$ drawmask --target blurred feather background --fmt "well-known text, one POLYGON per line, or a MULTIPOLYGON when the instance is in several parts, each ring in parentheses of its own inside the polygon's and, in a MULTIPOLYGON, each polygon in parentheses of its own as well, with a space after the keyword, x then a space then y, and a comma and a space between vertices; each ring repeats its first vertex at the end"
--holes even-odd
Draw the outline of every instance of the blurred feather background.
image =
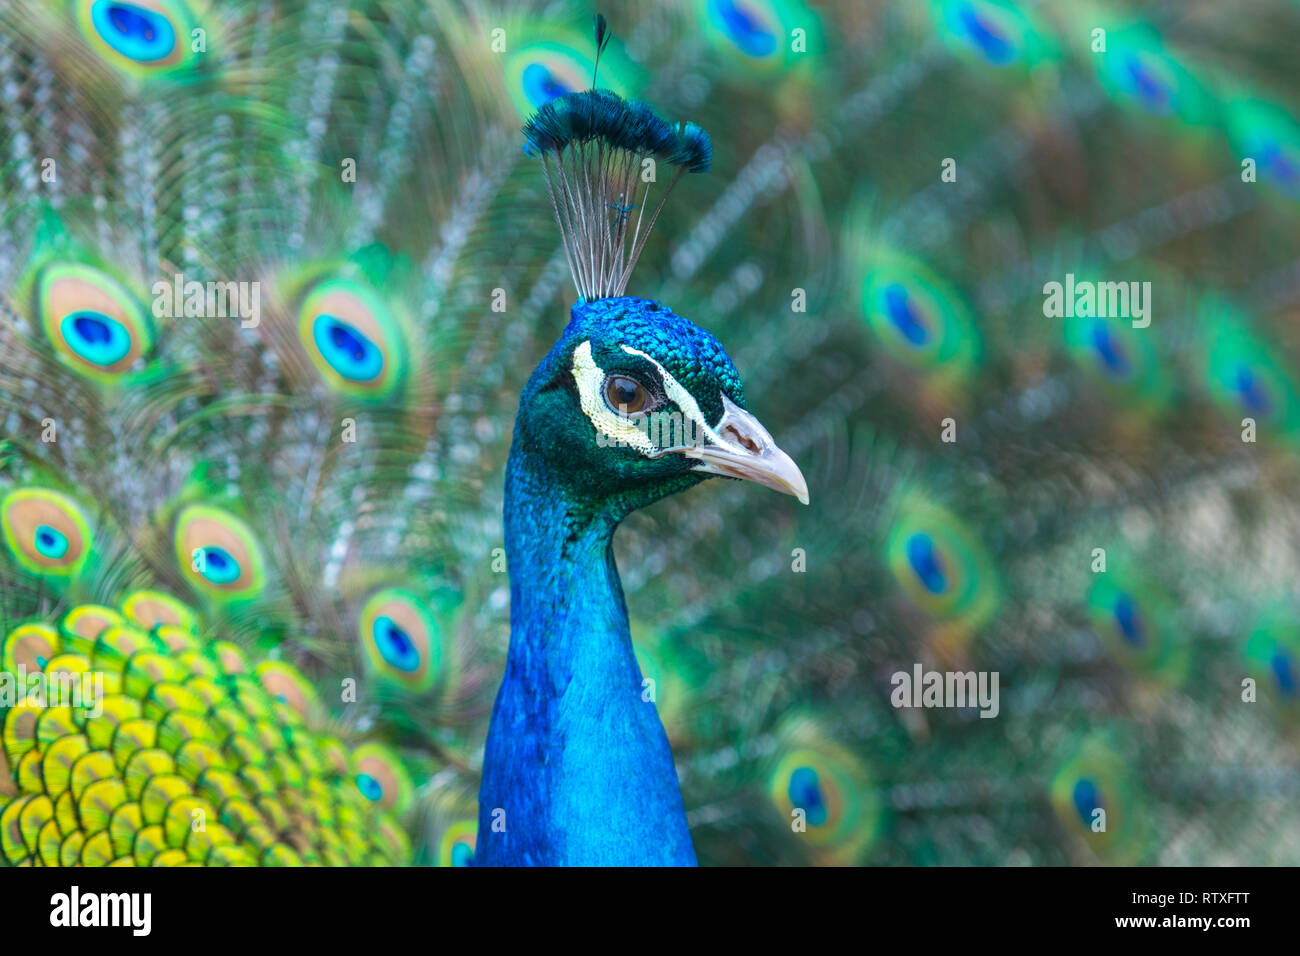
MULTIPOLYGON (((765 509, 747 489, 719 481, 631 517, 615 542, 640 655, 671 739, 700 862, 720 864, 1203 864, 1300 862, 1300 619, 1297 615, 1300 237, 1299 4, 1286 0, 1149 2, 670 0, 602 5, 616 38, 601 59, 600 84, 706 127, 715 141, 714 170, 678 185, 628 291, 666 301, 725 341, 764 422, 807 474, 813 507, 765 509), (999 672, 1000 712, 892 707, 891 676, 926 669, 999 672), (1044 315, 1046 282, 1150 282, 1150 318, 1044 315)), ((482 739, 508 636, 508 590, 501 560, 501 478, 520 386, 567 320, 571 291, 540 174, 522 148, 521 121, 549 97, 590 84, 592 9, 582 4, 377 0, 17 2, 0 11, 0 423, 4 440, 0 490, 57 489, 88 519, 87 559, 66 575, 0 554, 2 632, 155 586, 200 610, 202 632, 296 665, 315 685, 340 738, 385 742, 415 783, 404 817, 418 863, 469 860, 482 739), (95 269, 75 276, 148 306, 159 278, 261 282, 261 322, 158 315, 132 334, 137 351, 109 374, 92 374, 46 324, 37 271, 54 255, 95 269), (305 345, 298 319, 323 281, 361 283, 381 351, 402 372, 387 391, 358 395, 305 345), (215 503, 252 535, 266 573, 236 600, 204 588, 170 545, 194 502, 215 503), (402 683, 368 652, 365 623, 394 591, 425 617, 430 680, 402 683), (204 45, 160 60, 141 47, 166 31, 204 45), (334 701, 346 677, 363 680, 357 701, 334 701)))

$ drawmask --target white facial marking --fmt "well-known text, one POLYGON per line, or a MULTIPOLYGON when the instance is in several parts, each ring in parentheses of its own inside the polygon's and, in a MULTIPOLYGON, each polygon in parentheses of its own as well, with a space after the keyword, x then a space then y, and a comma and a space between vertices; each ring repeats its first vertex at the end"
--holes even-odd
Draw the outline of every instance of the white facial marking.
POLYGON ((647 433, 637 427, 634 421, 609 409, 601 394, 605 373, 594 361, 589 339, 580 344, 574 352, 572 371, 578 388, 582 410, 597 430, 612 440, 631 447, 648 456, 656 450, 647 433))
POLYGON ((621 348, 627 353, 639 356, 652 363, 660 372, 667 398, 676 404, 684 416, 694 422, 703 434, 707 436, 710 442, 743 454, 745 450, 726 441, 709 425, 694 398, 658 361, 646 353, 624 344, 621 348))
MULTIPOLYGON (((655 458, 671 449, 656 446, 649 431, 645 430, 643 419, 634 419, 610 410, 602 394, 606 373, 595 363, 590 343, 588 339, 575 348, 572 370, 578 388, 582 410, 599 432, 616 443, 634 448, 646 457, 655 458)), ((679 409, 683 417, 693 423, 698 435, 705 436, 710 443, 744 455, 745 450, 725 440, 709 425, 693 396, 653 357, 634 347, 622 345, 624 352, 644 358, 659 371, 666 397, 679 409)), ((671 450, 681 450, 680 446, 672 446, 671 450)), ((702 465, 694 470, 706 470, 702 465)))

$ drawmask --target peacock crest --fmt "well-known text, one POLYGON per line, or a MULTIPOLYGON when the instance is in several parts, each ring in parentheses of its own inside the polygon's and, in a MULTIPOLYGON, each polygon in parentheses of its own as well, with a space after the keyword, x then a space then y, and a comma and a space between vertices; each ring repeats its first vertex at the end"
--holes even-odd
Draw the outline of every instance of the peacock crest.
POLYGON ((598 14, 595 22, 596 56, 593 66, 593 89, 555 96, 534 112, 523 127, 527 151, 540 156, 550 201, 561 233, 570 273, 581 298, 587 302, 621 296, 669 194, 682 174, 708 171, 712 160, 712 143, 708 133, 694 123, 669 124, 644 103, 625 100, 616 93, 594 87, 600 54, 609 41, 605 18, 598 14), (660 166, 668 178, 659 182, 660 166))

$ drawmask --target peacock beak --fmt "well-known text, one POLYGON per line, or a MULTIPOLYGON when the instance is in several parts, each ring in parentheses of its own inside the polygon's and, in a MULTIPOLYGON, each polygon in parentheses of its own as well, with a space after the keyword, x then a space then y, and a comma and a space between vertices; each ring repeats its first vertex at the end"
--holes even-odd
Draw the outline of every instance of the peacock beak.
POLYGON ((805 506, 810 502, 805 479, 796 463, 776 445, 770 434, 756 418, 723 395, 724 413, 706 443, 682 448, 683 456, 700 460, 693 470, 756 482, 780 492, 794 496, 805 506), (716 435, 722 442, 712 440, 716 435))

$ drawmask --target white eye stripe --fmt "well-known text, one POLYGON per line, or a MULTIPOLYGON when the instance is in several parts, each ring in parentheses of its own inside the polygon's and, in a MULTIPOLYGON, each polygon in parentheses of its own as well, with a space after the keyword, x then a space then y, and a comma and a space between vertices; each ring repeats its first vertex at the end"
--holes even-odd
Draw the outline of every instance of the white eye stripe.
POLYGON ((622 349, 629 354, 641 357, 653 364, 660 372, 666 397, 677 405, 685 417, 693 422, 710 441, 718 445, 742 453, 744 450, 724 440, 709 425, 693 396, 653 357, 642 351, 627 345, 622 345, 622 349))

